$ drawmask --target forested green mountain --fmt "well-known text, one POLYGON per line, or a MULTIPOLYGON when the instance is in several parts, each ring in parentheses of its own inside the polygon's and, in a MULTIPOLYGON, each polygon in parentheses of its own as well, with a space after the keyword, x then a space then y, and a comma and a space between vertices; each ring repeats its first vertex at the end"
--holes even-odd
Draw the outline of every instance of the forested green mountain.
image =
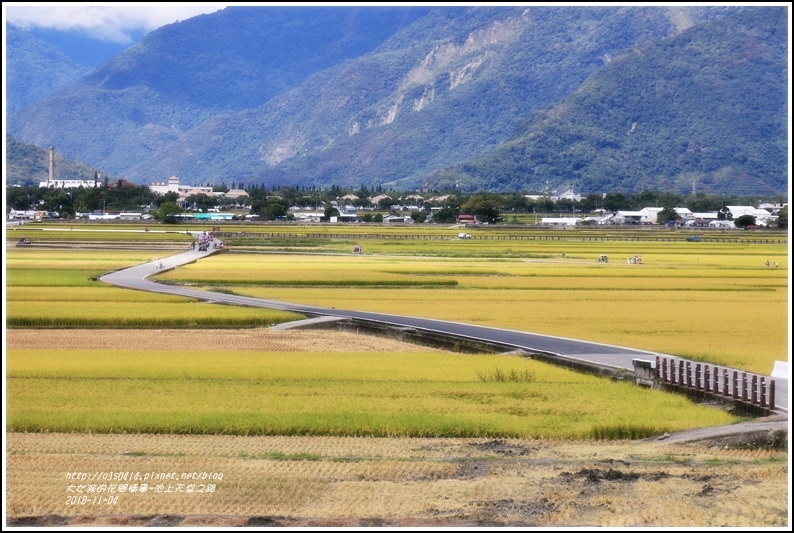
POLYGON ((187 184, 231 182, 264 185, 360 185, 409 189, 457 184, 470 190, 538 190, 572 185, 583 192, 674 188, 719 193, 739 182, 763 192, 786 192, 785 138, 787 78, 786 8, 760 7, 529 7, 231 8, 161 28, 75 84, 39 104, 9 117, 8 131, 27 143, 56 147, 68 157, 90 163, 136 183, 161 181, 174 174, 187 184))
POLYGON ((751 10, 691 28, 676 37, 647 44, 619 55, 585 82, 574 94, 521 120, 510 137, 488 156, 436 172, 425 184, 430 187, 458 185, 465 190, 541 190, 572 187, 581 192, 662 190, 674 192, 696 191, 736 195, 775 194, 787 191, 788 120, 786 111, 789 92, 787 81, 787 15, 784 7, 773 10, 751 10))

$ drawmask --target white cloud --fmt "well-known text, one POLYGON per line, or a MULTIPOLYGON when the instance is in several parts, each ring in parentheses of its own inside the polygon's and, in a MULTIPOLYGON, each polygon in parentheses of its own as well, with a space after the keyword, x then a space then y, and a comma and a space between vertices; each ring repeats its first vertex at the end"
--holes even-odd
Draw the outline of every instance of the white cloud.
POLYGON ((121 43, 127 43, 133 41, 129 32, 139 30, 151 31, 164 25, 183 20, 205 13, 211 13, 224 8, 230 4, 212 3, 112 3, 86 5, 69 3, 11 3, 3 2, 5 21, 23 28, 35 27, 67 31, 81 31, 97 39, 121 43))

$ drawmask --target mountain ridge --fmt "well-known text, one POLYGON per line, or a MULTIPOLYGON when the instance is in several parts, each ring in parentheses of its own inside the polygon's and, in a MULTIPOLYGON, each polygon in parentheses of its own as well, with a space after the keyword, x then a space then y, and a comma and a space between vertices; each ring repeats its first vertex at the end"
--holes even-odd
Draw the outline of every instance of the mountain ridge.
POLYGON ((512 177, 502 183, 502 191, 519 186, 542 190, 546 183, 592 191, 597 183, 601 188, 615 190, 621 182, 634 181, 635 188, 619 187, 632 193, 653 187, 682 193, 690 188, 734 194, 774 194, 787 189, 787 97, 785 47, 786 15, 783 9, 776 19, 754 10, 688 29, 681 35, 626 52, 587 80, 576 93, 546 109, 523 118, 501 146, 483 158, 439 171, 425 183, 431 187, 449 187, 454 181, 480 188, 496 173, 512 177))
MULTIPOLYGON (((333 12, 348 25, 330 37, 312 11, 294 11, 298 18, 267 13, 270 21, 282 32, 268 40, 274 60, 256 71, 246 53, 244 26, 234 22, 253 13, 243 8, 202 16, 162 28, 73 85, 9 120, 9 132, 28 144, 53 144, 69 158, 87 161, 136 183, 158 182, 173 174, 189 184, 230 181, 242 184, 329 186, 381 186, 408 189, 449 186, 458 183, 480 190, 537 190, 550 181, 555 188, 574 183, 587 191, 631 190, 656 185, 680 190, 696 179, 707 192, 719 193, 732 182, 741 181, 764 192, 787 191, 780 155, 788 140, 779 130, 786 112, 765 104, 750 119, 763 126, 754 142, 744 160, 705 168, 663 168, 659 158, 648 158, 641 179, 616 163, 614 125, 581 113, 556 124, 550 119, 566 108, 578 110, 584 101, 608 114, 628 114, 604 87, 609 73, 615 95, 629 82, 638 90, 644 90, 636 80, 650 75, 676 49, 675 40, 711 21, 717 28, 736 13, 756 14, 757 24, 780 25, 781 15, 765 7, 532 7, 436 8, 416 11, 397 22, 373 12, 333 12), (327 64, 308 59, 288 75, 276 56, 285 41, 277 35, 291 35, 290 23, 317 31, 305 41, 339 46, 348 52, 322 51, 327 64), (146 68, 150 64, 166 67, 181 57, 195 67, 203 57, 212 67, 186 78, 175 68, 146 68), (525 145, 527 135, 555 137, 562 150, 525 145), (237 71, 246 75, 224 91, 212 88, 237 71), (377 36, 358 35, 374 19, 384 24, 377 36), (249 90, 257 78, 266 74, 270 85, 249 90), (225 45, 235 27, 239 43, 225 45), (655 56, 642 65, 637 58, 639 53, 655 56), (599 174, 586 169, 597 164, 603 167, 599 174), (203 28, 202 41, 191 34, 203 28), (599 142, 613 150, 599 152, 599 142), (225 56, 239 59, 224 65, 225 56), (218 42, 222 53, 212 55, 218 42)), ((787 86, 776 79, 780 55, 784 58, 786 38, 774 33, 753 37, 775 57, 751 55, 756 77, 773 90, 776 104, 787 86)), ((739 70, 725 70, 712 78, 726 87, 720 94, 726 123, 747 130, 736 116, 728 116, 729 101, 742 102, 737 90, 750 79, 730 80, 739 70)), ((670 131, 690 129, 702 138, 707 121, 691 102, 681 100, 689 115, 666 110, 677 122, 670 131)), ((721 44, 715 42, 697 51, 702 71, 681 68, 669 75, 705 78, 721 44)), ((659 109, 654 120, 638 123, 635 138, 648 134, 645 124, 664 120, 659 109)), ((683 80, 658 78, 674 91, 683 80)), ((309 51, 294 49, 295 64, 309 51)), ((725 144, 710 153, 726 153, 730 147, 725 144)), ((710 39, 728 39, 714 29, 710 39)))

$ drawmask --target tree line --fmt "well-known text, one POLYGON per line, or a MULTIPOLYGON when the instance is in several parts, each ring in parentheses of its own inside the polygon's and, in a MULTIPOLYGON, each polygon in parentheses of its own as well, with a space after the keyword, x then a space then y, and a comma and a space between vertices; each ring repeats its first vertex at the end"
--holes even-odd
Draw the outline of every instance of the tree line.
MULTIPOLYGON (((217 209, 255 215, 265 220, 292 219, 292 208, 322 212, 325 218, 340 214, 340 208, 347 205, 370 212, 370 221, 376 221, 375 215, 385 213, 403 213, 411 205, 411 218, 422 223, 432 215, 432 222, 443 223, 454 222, 459 214, 474 215, 483 222, 496 223, 505 221, 511 216, 530 213, 563 216, 578 216, 585 213, 639 210, 645 207, 661 207, 660 222, 676 219, 675 208, 682 207, 694 212, 723 212, 726 205, 757 205, 761 202, 786 204, 787 197, 756 197, 726 196, 698 193, 686 195, 662 191, 645 191, 635 194, 616 192, 603 195, 589 194, 578 200, 563 198, 553 201, 549 196, 528 194, 521 192, 497 193, 467 193, 454 190, 424 190, 409 192, 362 186, 357 188, 334 186, 328 188, 288 186, 270 188, 255 185, 244 189, 247 195, 234 198, 198 193, 182 198, 176 193, 156 194, 149 187, 134 185, 124 180, 110 181, 106 179, 98 187, 50 188, 31 186, 7 186, 6 191, 6 214, 13 210, 35 210, 57 213, 60 218, 73 218, 80 213, 107 212, 147 212, 162 220, 174 220, 179 213, 202 212, 217 209)), ((229 187, 223 183, 212 186, 213 192, 229 192, 229 187)))

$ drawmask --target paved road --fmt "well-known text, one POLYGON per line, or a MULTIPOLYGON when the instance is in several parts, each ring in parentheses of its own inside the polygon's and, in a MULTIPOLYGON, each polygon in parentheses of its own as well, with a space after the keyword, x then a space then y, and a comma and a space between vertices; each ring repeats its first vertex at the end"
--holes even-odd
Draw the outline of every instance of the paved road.
MULTIPOLYGON (((559 357, 585 361, 618 369, 634 370, 633 359, 655 360, 657 355, 670 358, 664 354, 622 347, 538 334, 422 318, 310 306, 306 305, 205 291, 156 283, 146 278, 160 270, 154 261, 102 276, 101 281, 125 288, 179 295, 217 303, 285 310, 310 315, 352 318, 385 324, 465 337, 470 339, 494 343, 530 352, 540 352, 559 357)), ((213 253, 213 249, 207 252, 191 250, 180 254, 160 259, 163 271, 196 261, 213 253)), ((788 412, 788 380, 776 379, 776 403, 779 410, 788 412)))

